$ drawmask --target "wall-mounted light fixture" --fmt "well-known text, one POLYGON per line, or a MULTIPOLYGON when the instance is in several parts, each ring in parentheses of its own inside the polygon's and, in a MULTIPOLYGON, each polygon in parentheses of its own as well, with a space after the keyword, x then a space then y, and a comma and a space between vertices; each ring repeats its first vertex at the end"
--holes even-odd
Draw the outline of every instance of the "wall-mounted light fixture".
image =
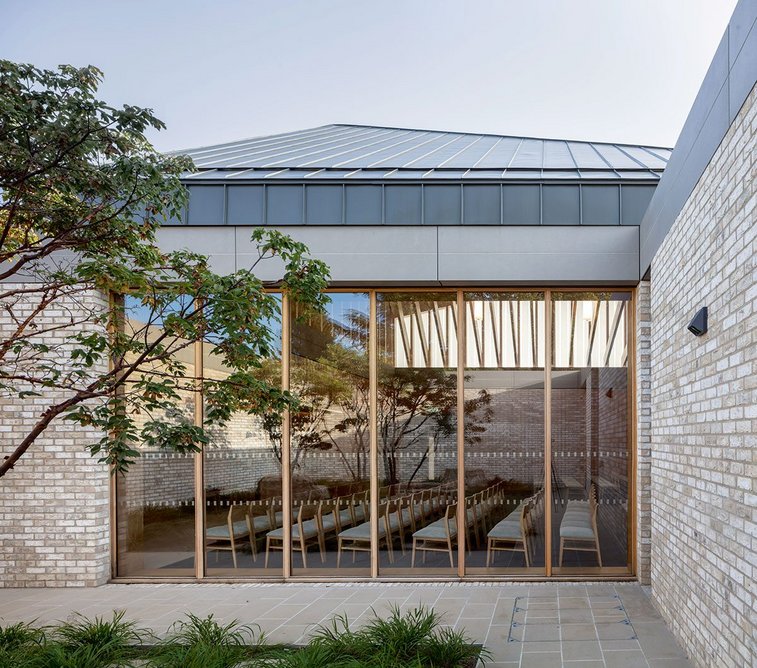
POLYGON ((708 311, 707 307, 702 307, 696 314, 689 324, 687 329, 696 336, 701 336, 707 332, 708 328, 708 311))

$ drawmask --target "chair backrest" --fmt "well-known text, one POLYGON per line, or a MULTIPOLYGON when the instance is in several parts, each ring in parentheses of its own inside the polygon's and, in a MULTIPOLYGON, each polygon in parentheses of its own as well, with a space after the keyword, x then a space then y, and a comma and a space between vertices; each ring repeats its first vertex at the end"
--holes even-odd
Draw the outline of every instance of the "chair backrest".
POLYGON ((522 535, 525 539, 525 537, 528 532, 529 516, 531 508, 531 504, 527 502, 522 502, 520 506, 520 514, 519 521, 522 535))
POLYGON ((320 522, 322 502, 305 502, 300 507, 296 522, 301 526, 306 521, 313 519, 315 519, 320 522))
POLYGON ((231 502, 227 516, 227 526, 230 536, 234 536, 233 526, 235 522, 235 515, 241 515, 240 520, 244 519, 246 512, 244 504, 240 504, 238 505, 233 502, 231 502))
POLYGON ((451 527, 453 527, 457 532, 457 513, 458 503, 447 504, 444 516, 444 526, 448 538, 452 538, 451 527))

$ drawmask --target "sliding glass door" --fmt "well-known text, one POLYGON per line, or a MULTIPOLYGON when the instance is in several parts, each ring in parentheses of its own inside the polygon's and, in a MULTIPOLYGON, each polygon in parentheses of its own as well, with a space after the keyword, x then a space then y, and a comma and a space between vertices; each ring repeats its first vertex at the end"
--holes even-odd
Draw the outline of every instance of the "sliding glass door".
MULTIPOLYGON (((350 577, 371 575, 371 544, 369 493, 371 468, 369 434, 369 378, 368 355, 369 299, 368 293, 334 293, 324 314, 304 314, 293 307, 291 315, 291 348, 289 386, 300 402, 298 408, 290 414, 290 463, 291 571, 293 575, 313 576, 336 575, 350 577)), ((284 549, 283 527, 269 542, 267 550, 271 552, 284 549)))
POLYGON ((377 294, 377 399, 376 403, 378 480, 378 495, 376 500, 379 559, 379 574, 426 577, 433 575, 453 576, 457 574, 458 557, 457 514, 458 491, 457 422, 457 331, 459 318, 455 293, 418 293, 389 292, 377 294))
POLYGON ((560 574, 600 574, 608 569, 626 569, 630 563, 629 514, 629 492, 631 465, 628 365, 629 351, 630 293, 607 292, 552 293, 551 449, 552 459, 551 494, 552 554, 553 572, 560 574))
POLYGON ((466 575, 543 575, 545 571, 545 489, 544 485, 545 405, 545 294, 537 292, 465 292, 466 319, 464 485, 467 553, 466 558, 466 575))

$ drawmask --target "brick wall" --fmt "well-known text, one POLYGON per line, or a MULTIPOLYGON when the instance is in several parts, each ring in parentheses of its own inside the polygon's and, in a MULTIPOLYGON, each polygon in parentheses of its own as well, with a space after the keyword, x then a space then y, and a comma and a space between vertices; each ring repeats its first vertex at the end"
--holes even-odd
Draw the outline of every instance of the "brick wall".
POLYGON ((642 281, 637 289, 636 298, 636 409, 637 431, 636 466, 636 508, 637 518, 636 531, 637 553, 637 574, 640 582, 645 585, 650 585, 651 525, 651 335, 651 316, 650 285, 649 281, 642 281))
POLYGON ((652 324, 651 427, 651 577, 653 598, 676 635, 698 666, 755 666, 754 634, 757 490, 757 262, 757 185, 757 89, 753 89, 656 255, 652 264, 651 297, 652 324), (709 333, 697 338, 685 329, 688 322, 702 305, 710 308, 709 333))
MULTIPOLYGON (((89 455, 84 446, 100 438, 99 434, 63 421, 55 421, 36 441, 10 472, 0 480, 0 586, 70 586, 97 585, 105 582, 110 574, 109 529, 109 475, 106 468, 89 455)), ((0 395, 0 457, 8 455, 21 436, 29 431, 45 408, 50 405, 51 397, 19 399, 0 395)), ((44 324, 65 322, 77 313, 77 303, 70 302, 48 309, 39 322, 44 324)), ((13 323, 3 309, 0 313, 0 339, 8 336, 13 323)), ((88 305, 107 307, 107 301, 93 293, 83 297, 86 309, 88 305)), ((63 342, 69 332, 61 330, 46 340, 51 344, 63 342)), ((28 304, 17 303, 12 306, 15 316, 28 312, 28 304)), ((4 291, 13 288, 13 284, 3 284, 4 291)))

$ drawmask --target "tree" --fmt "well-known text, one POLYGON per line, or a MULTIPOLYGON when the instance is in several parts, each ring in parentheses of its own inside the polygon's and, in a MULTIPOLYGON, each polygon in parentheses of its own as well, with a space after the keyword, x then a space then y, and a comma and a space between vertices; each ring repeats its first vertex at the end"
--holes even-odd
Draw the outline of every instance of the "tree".
POLYGON ((277 414, 298 404, 294 396, 258 372, 273 347, 269 322, 280 317, 278 299, 265 291, 272 286, 254 275, 259 262, 277 255, 283 278, 276 285, 305 310, 323 307, 328 267, 308 255, 307 247, 276 231, 254 231, 260 255, 252 266, 224 276, 213 273, 205 256, 187 251, 163 252, 156 243, 156 232, 162 221, 179 216, 187 200, 180 176, 194 168, 189 158, 157 153, 145 137, 147 130, 165 128, 150 110, 131 106, 114 108, 95 97, 103 75, 97 68, 62 66, 55 72, 4 60, 0 62, 0 323, 5 334, 0 345, 0 393, 15 400, 41 396, 45 405, 27 433, 20 434, 0 465, 0 477, 9 471, 53 421, 64 419, 79 425, 95 427, 105 435, 90 446, 91 453, 122 473, 139 454, 135 443, 182 452, 194 452, 208 442, 208 430, 224 425, 235 411, 277 414), (199 381, 182 356, 199 341, 231 371, 225 378, 199 381), (205 406, 204 423, 166 418, 185 395, 203 392, 205 406), (127 299, 116 298, 111 309, 95 295, 128 295, 127 299), (139 311, 139 325, 130 315, 139 311))

